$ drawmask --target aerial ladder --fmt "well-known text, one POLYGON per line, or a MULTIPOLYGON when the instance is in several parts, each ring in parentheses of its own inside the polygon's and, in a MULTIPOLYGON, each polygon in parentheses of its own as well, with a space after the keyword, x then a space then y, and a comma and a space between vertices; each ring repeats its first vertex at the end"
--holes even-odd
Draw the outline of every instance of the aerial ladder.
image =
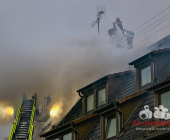
POLYGON ((31 100, 27 100, 25 94, 23 94, 23 98, 19 107, 18 106, 18 110, 16 116, 15 121, 12 126, 11 132, 9 138, 9 140, 32 140, 33 133, 34 129, 34 119, 36 103, 37 98, 37 94, 35 93, 31 100))

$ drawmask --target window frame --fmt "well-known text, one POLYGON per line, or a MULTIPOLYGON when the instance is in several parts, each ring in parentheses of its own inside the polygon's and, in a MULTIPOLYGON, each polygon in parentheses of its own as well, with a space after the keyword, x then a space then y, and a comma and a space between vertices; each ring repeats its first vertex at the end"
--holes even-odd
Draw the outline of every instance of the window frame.
POLYGON ((107 103, 107 89, 105 84, 104 86, 97 88, 96 93, 96 104, 97 108, 99 108, 106 105, 104 104, 108 104, 107 103), (103 104, 99 105, 99 94, 98 96, 100 90, 101 91, 102 90, 105 89, 105 100, 106 102, 103 104))
POLYGON ((138 84, 139 90, 142 89, 143 89, 149 86, 153 83, 154 75, 154 66, 152 65, 155 65, 151 62, 150 62, 146 64, 141 66, 142 67, 137 68, 138 74, 138 84), (141 73, 143 69, 147 68, 148 67, 150 66, 151 70, 151 82, 146 84, 142 86, 142 73, 141 73))
POLYGON ((122 120, 120 119, 119 118, 119 112, 115 110, 113 111, 114 110, 110 108, 110 109, 105 112, 104 112, 100 114, 100 118, 101 124, 100 122, 101 132, 101 139, 104 140, 112 140, 112 139, 117 137, 120 131, 119 130, 120 124, 122 120), (116 135, 112 137, 106 139, 107 127, 107 118, 112 117, 113 115, 116 119, 116 135))
MULTIPOLYGON (((161 95, 166 94, 164 93, 170 92, 170 90, 166 89, 168 90, 165 90, 159 94, 158 99, 158 108, 159 106, 159 105, 163 105, 161 102, 161 95)), ((170 113, 170 110, 168 110, 169 111, 170 113)), ((165 107, 165 106, 164 105, 164 107, 165 107)))
MULTIPOLYGON (((162 87, 160 87, 156 89, 154 89, 154 96, 155 100, 154 98, 155 101, 154 104, 155 102, 154 107, 159 107, 161 104, 162 106, 161 101, 161 95, 167 92, 170 92, 170 85, 169 84, 162 87)), ((154 118, 156 119, 154 120, 160 121, 163 119, 154 118)), ((169 109, 168 111, 170 111, 169 109)))
POLYGON ((110 115, 106 117, 105 118, 105 139, 108 140, 109 140, 116 137, 117 136, 117 119, 116 114, 112 115, 114 114, 110 115), (116 133, 115 131, 116 134, 113 136, 109 138, 107 138, 108 128, 108 120, 110 118, 112 118, 116 119, 116 133))
POLYGON ((73 139, 73 133, 72 132, 69 132, 62 134, 62 140, 64 140, 64 135, 66 135, 70 133, 71 135, 71 140, 73 139))
POLYGON ((85 107, 86 109, 85 110, 87 114, 93 112, 95 107, 95 97, 94 92, 91 92, 87 94, 86 97, 86 102, 85 107), (90 96, 93 95, 94 104, 93 109, 88 111, 87 108, 87 98, 90 96))

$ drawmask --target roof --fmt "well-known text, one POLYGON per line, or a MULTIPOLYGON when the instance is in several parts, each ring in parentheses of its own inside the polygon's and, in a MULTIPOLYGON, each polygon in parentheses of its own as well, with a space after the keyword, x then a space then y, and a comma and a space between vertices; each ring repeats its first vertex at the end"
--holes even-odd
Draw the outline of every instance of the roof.
POLYGON ((167 36, 156 42, 148 47, 147 46, 148 50, 153 50, 151 51, 165 48, 168 48, 170 45, 170 35, 167 36))
POLYGON ((100 133, 101 135, 100 131, 101 133, 100 124, 100 119, 99 117, 91 129, 88 133, 83 140, 101 140, 101 138, 99 137, 101 137, 100 133))
MULTIPOLYGON (((147 130, 144 134, 143 132, 143 131, 136 130, 136 125, 133 125, 133 121, 141 121, 142 124, 145 120, 143 122, 139 117, 139 113, 142 109, 143 110, 144 105, 148 105, 150 110, 153 112, 154 110, 154 94, 153 92, 149 92, 147 93, 142 96, 141 95, 141 100, 132 114, 128 120, 128 121, 124 127, 123 126, 123 131, 121 132, 123 132, 120 139, 131 139, 129 138, 138 139, 139 137, 143 137, 143 135, 148 132, 147 130)), ((151 126, 147 126, 143 125, 140 127, 144 128, 149 127, 151 126)), ((151 121, 150 119, 149 121, 151 121)))
POLYGON ((79 92, 84 92, 97 86, 107 81, 108 77, 112 77, 116 76, 121 75, 132 72, 130 69, 130 71, 126 71, 117 73, 109 74, 97 80, 82 88, 76 91, 79 92))
POLYGON ((129 63, 129 65, 133 65, 143 59, 147 57, 149 57, 149 55, 151 55, 163 52, 170 51, 170 48, 166 48, 162 49, 156 50, 146 54, 143 56, 129 63))
POLYGON ((133 64, 140 60, 149 55, 150 54, 158 53, 166 51, 169 51, 170 49, 170 35, 169 35, 165 37, 156 42, 148 47, 147 46, 148 51, 152 51, 149 53, 148 53, 145 55, 129 63, 129 65, 135 65, 133 64))
POLYGON ((125 81, 117 92, 117 100, 119 100, 126 97, 127 96, 132 95, 130 94, 136 93, 136 74, 137 73, 133 72, 130 78, 125 81))

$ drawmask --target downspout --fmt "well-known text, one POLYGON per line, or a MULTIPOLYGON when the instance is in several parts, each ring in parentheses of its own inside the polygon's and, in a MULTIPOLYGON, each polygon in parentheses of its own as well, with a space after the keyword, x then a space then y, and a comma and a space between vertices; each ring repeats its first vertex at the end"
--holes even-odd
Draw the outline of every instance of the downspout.
POLYGON ((75 122, 71 122, 71 126, 72 132, 73 130, 75 134, 74 137, 74 138, 78 139, 77 138, 75 138, 79 136, 76 134, 80 134, 75 130, 74 123, 75 122))
POLYGON ((158 77, 157 76, 157 71, 156 62, 151 56, 151 54, 149 54, 150 61, 151 60, 154 64, 154 83, 155 83, 158 77))

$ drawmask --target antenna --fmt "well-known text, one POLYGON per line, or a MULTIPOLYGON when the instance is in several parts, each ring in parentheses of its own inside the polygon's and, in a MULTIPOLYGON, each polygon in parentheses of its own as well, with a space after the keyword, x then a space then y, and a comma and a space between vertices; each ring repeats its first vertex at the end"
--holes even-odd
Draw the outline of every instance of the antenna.
POLYGON ((97 8, 97 12, 96 17, 97 15, 97 20, 93 22, 92 21, 91 27, 94 27, 98 22, 98 34, 99 32, 99 27, 100 19, 103 17, 101 16, 105 14, 105 7, 103 6, 98 6, 97 8))

